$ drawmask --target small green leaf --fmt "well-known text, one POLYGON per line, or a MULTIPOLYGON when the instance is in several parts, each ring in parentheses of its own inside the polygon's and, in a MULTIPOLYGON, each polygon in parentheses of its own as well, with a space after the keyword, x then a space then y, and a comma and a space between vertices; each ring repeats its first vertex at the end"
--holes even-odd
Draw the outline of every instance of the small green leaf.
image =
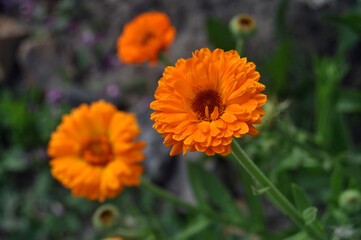
POLYGON ((277 47, 276 51, 272 57, 268 59, 265 65, 265 69, 270 77, 272 85, 272 90, 276 93, 281 93, 284 91, 287 84, 289 69, 291 63, 290 59, 291 57, 291 50, 292 44, 290 40, 285 40, 277 47))
POLYGON ((227 25, 220 21, 214 18, 208 18, 206 22, 206 27, 209 41, 214 47, 219 48, 220 48, 226 51, 234 49, 236 44, 231 32, 230 31, 227 25))
POLYGON ((193 192, 198 202, 198 204, 204 208, 208 208, 208 205, 206 201, 206 197, 204 195, 204 189, 200 178, 197 170, 192 163, 189 162, 188 165, 188 173, 189 177, 192 187, 193 192))
POLYGON ((28 165, 26 160, 24 158, 24 153, 21 148, 17 147, 13 147, 4 153, 3 160, 3 166, 6 170, 16 172, 24 170, 27 166, 28 165))
POLYGON ((303 211, 307 208, 311 206, 311 205, 306 195, 302 189, 295 184, 292 184, 292 188, 294 200, 297 208, 299 211, 303 211))
POLYGON ((260 195, 261 195, 267 192, 270 188, 268 185, 268 187, 260 188, 262 189, 257 189, 253 186, 251 186, 253 194, 257 196, 260 195))
POLYGON ((207 171, 201 166, 199 164, 188 161, 188 169, 190 178, 194 193, 198 201, 199 206, 211 210, 215 209, 219 209, 219 211, 240 222, 244 222, 244 215, 240 210, 235 203, 231 194, 228 189, 224 186, 222 182, 218 179, 211 173, 207 171))
POLYGON ((302 215, 306 225, 310 225, 311 224, 316 220, 317 214, 317 208, 313 207, 308 207, 310 208, 306 208, 302 213, 302 215))
POLYGON ((337 24, 347 27, 355 32, 359 34, 361 34, 361 23, 360 25, 361 19, 361 15, 360 13, 350 12, 349 13, 345 13, 341 15, 337 16, 331 16, 327 17, 328 20, 337 24))
POLYGON ((342 172, 340 167, 336 167, 333 172, 331 176, 331 182, 331 200, 337 203, 338 197, 341 193, 342 189, 342 172))
POLYGON ((352 89, 344 89, 339 91, 339 99, 337 103, 337 107, 338 111, 345 113, 361 113, 361 91, 359 91, 352 89))
POLYGON ((177 240, 184 240, 189 239, 193 236, 197 234, 205 229, 210 225, 211 221, 208 219, 201 216, 199 216, 199 217, 190 222, 191 223, 187 226, 172 239, 177 240))
POLYGON ((309 237, 307 233, 305 232, 300 232, 296 234, 286 238, 286 239, 283 240, 309 240, 309 237))

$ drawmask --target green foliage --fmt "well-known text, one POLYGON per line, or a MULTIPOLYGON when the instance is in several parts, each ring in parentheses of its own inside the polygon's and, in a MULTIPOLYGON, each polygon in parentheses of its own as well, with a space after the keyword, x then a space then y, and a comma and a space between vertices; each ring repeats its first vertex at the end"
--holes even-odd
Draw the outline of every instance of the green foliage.
POLYGON ((197 164, 191 162, 187 162, 190 180, 192 184, 193 190, 196 197, 201 208, 202 207, 208 208, 211 207, 216 209, 220 212, 219 214, 223 213, 229 216, 236 221, 242 223, 245 219, 243 214, 240 210, 235 203, 232 196, 227 188, 212 174, 206 171, 201 167, 197 164))
POLYGON ((291 61, 290 62, 291 54, 291 40, 284 40, 279 46, 276 50, 273 56, 265 63, 264 68, 270 77, 270 85, 271 91, 275 94, 282 94, 285 90, 286 84, 290 83, 287 81, 289 78, 288 72, 290 67, 291 61))
POLYGON ((355 12, 348 12, 350 13, 346 13, 336 16, 329 16, 328 19, 333 22, 344 26, 350 29, 356 33, 359 34, 361 34, 361 24, 360 26, 361 18, 361 13, 355 12))
POLYGON ((344 113, 361 113, 361 92, 353 89, 341 89, 339 92, 339 99, 336 106, 338 111, 344 113))
POLYGON ((225 24, 222 22, 214 18, 208 18, 206 22, 206 26, 209 42, 216 48, 220 48, 226 51, 234 49, 236 44, 231 32, 230 31, 227 24, 225 24))

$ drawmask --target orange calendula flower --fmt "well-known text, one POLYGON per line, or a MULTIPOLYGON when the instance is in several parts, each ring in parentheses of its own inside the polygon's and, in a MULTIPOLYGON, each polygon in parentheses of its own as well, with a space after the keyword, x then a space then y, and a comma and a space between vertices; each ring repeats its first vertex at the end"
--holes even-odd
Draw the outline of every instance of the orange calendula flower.
POLYGON ((140 134, 140 130, 137 124, 135 115, 116 110, 115 106, 102 100, 89 105, 83 104, 77 108, 72 110, 70 114, 64 116, 56 131, 52 133, 48 148, 48 155, 52 158, 50 162, 52 175, 66 187, 72 189, 73 196, 84 196, 91 200, 96 200, 103 201, 108 198, 117 196, 125 186, 134 186, 140 184, 140 177, 143 171, 143 167, 139 164, 144 158, 142 151, 146 143, 133 140, 140 134))
POLYGON ((170 155, 175 155, 181 152, 185 155, 187 151, 200 151, 210 155, 217 153, 227 156, 231 150, 231 142, 233 137, 241 137, 245 134, 255 135, 259 133, 253 125, 261 123, 261 117, 266 113, 260 108, 267 100, 266 95, 259 93, 265 90, 265 86, 259 82, 260 74, 255 70, 256 66, 251 62, 247 62, 246 58, 241 58, 236 51, 225 52, 219 48, 212 52, 207 47, 193 53, 193 58, 177 60, 175 67, 167 67, 159 81, 159 85, 155 93, 155 99, 150 106, 155 111, 150 117, 155 123, 152 127, 162 134, 165 146, 173 146, 170 155))
POLYGON ((130 22, 125 25, 123 32, 118 39, 117 44, 117 48, 119 59, 125 63, 141 63, 149 60, 152 65, 156 63, 160 52, 166 50, 173 41, 175 36, 175 29, 171 24, 169 17, 165 13, 157 12, 148 12, 139 15, 130 22))

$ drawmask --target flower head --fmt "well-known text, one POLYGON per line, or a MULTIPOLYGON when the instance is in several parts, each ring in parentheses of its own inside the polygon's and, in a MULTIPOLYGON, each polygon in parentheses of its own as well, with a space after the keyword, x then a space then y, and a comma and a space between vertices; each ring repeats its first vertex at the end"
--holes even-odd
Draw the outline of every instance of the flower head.
POLYGON ((357 211, 361 210, 361 194, 358 190, 354 189, 349 189, 343 192, 342 192, 339 198, 339 206, 347 212, 352 213, 359 212, 357 211))
POLYGON ((105 238, 101 240, 124 240, 122 238, 116 237, 114 238, 105 238))
POLYGON ((246 37, 251 35, 255 32, 256 28, 256 24, 254 19, 251 16, 247 15, 237 15, 232 18, 229 24, 230 29, 234 36, 237 37, 246 37))
POLYGON ((139 163, 144 159, 144 155, 141 150, 145 146, 144 142, 133 140, 140 134, 140 130, 137 124, 135 115, 119 111, 113 105, 102 100, 89 105, 83 104, 73 110, 69 115, 65 115, 62 120, 56 131, 52 133, 48 148, 48 155, 52 158, 50 162, 52 175, 66 187, 72 189, 73 196, 84 196, 91 200, 105 201, 105 198, 114 197, 120 193, 125 186, 132 186, 139 185, 143 168, 139 163))
POLYGON ((157 12, 149 12, 138 15, 130 22, 125 25, 123 32, 118 39, 117 43, 118 55, 121 61, 125 63, 141 63, 149 60, 152 65, 156 63, 160 52, 167 49, 169 45, 173 42, 175 35, 175 28, 171 25, 169 17, 165 13, 157 12))
POLYGON ((193 58, 179 60, 174 67, 167 67, 159 81, 159 85, 155 93, 155 98, 150 107, 155 111, 150 117, 155 123, 152 127, 162 134, 166 146, 173 146, 170 155, 175 155, 181 153, 186 154, 187 150, 205 152, 208 156, 217 153, 227 156, 231 150, 231 142, 233 137, 241 137, 245 134, 257 135, 258 131, 253 125, 261 123, 261 117, 266 113, 260 107, 265 104, 267 99, 265 95, 260 93, 265 89, 264 85, 258 82, 260 75, 255 69, 255 63, 247 62, 246 58, 241 58, 236 51, 225 52, 219 48, 212 52, 207 47, 193 53, 193 58))
POLYGON ((95 212, 92 218, 93 222, 94 225, 97 229, 102 230, 112 227, 117 224, 117 221, 119 218, 120 213, 116 206, 111 204, 106 204, 101 206, 100 206, 95 212))

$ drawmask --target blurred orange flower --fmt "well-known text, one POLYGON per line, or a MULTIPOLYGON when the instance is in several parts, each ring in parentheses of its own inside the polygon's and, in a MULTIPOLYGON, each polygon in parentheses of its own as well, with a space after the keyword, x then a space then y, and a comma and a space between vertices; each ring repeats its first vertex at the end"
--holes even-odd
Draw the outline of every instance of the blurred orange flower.
POLYGON ((117 110, 115 106, 102 100, 89 105, 83 104, 72 110, 70 114, 64 116, 61 123, 52 134, 48 147, 48 155, 52 158, 50 162, 52 175, 66 187, 72 189, 73 196, 84 196, 91 200, 96 200, 103 201, 107 198, 117 196, 125 186, 134 186, 140 184, 140 177, 143 171, 143 167, 139 163, 144 159, 144 155, 141 149, 145 146, 144 142, 133 140, 140 134, 140 130, 136 122, 136 118, 134 114, 130 114, 117 110))
POLYGON ((114 238, 106 238, 101 240, 124 240, 122 238, 116 237, 114 238))
POLYGON ((227 156, 231 150, 231 142, 233 137, 241 137, 245 134, 255 135, 259 133, 253 125, 261 123, 261 117, 266 113, 260 107, 266 103, 267 99, 266 95, 259 93, 265 90, 265 86, 259 82, 260 74, 255 70, 256 66, 251 62, 247 62, 246 58, 241 58, 236 51, 225 52, 219 48, 212 52, 207 47, 193 53, 193 58, 178 60, 175 67, 167 67, 159 81, 159 85, 155 93, 155 99, 150 106, 155 111, 150 117, 155 123, 152 127, 162 134, 166 146, 173 146, 170 155, 175 155, 181 152, 185 155, 187 151, 200 151, 210 155, 217 153, 227 156))
POLYGON ((176 30, 171 24, 169 18, 165 13, 157 12, 149 12, 138 15, 130 22, 125 25, 123 32, 117 40, 117 46, 118 56, 122 62, 130 64, 133 63, 141 63, 148 60, 152 64, 156 63, 160 52, 167 49, 174 39, 176 30))

